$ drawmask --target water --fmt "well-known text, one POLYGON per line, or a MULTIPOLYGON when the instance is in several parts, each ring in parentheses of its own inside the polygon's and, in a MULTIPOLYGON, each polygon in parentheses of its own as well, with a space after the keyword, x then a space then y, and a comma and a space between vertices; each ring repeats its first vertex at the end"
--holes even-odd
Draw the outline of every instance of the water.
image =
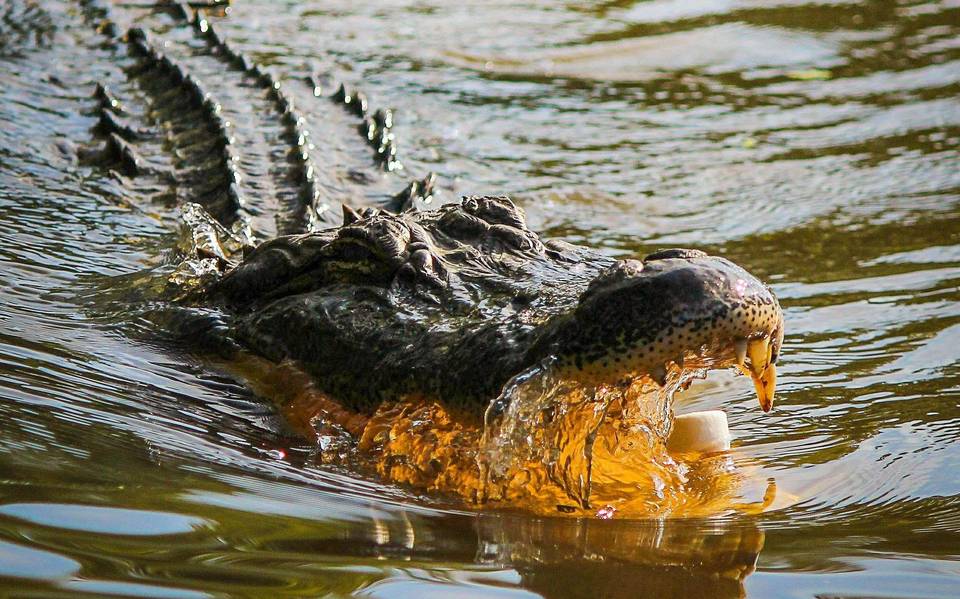
MULTIPOLYGON (((176 242, 174 210, 163 195, 132 188, 76 161, 74 149, 90 140, 94 118, 85 112, 94 81, 118 77, 110 50, 93 33, 77 3, 43 2, 50 19, 41 36, 21 35, 4 24, 0 56, 0 570, 4 592, 21 596, 452 596, 955 597, 960 589, 960 268, 960 35, 960 7, 950 2, 636 2, 580 6, 555 2, 461 3, 243 2, 215 23, 237 46, 291 78, 316 69, 361 86, 375 104, 395 107, 404 175, 440 174, 439 202, 476 192, 507 192, 523 203, 534 229, 619 256, 637 256, 664 246, 687 245, 727 255, 773 285, 785 309, 787 329, 775 412, 762 414, 747 380, 716 371, 681 396, 678 412, 722 407, 729 415, 737 453, 750 460, 752 479, 774 483, 777 499, 764 512, 682 520, 570 519, 475 511, 444 497, 416 495, 316 460, 318 449, 295 434, 270 406, 229 374, 183 349, 153 341, 117 290, 150 283, 145 271, 164 263, 176 242)), ((371 188, 399 188, 398 179, 385 179, 371 188)))

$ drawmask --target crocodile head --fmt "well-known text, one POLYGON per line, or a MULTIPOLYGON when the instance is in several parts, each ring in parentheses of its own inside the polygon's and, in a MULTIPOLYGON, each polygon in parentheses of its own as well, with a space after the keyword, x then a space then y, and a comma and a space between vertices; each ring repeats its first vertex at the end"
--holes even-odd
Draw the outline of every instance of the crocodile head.
POLYGON ((544 240, 526 226, 523 211, 506 197, 471 197, 432 212, 346 214, 344 226, 307 235, 283 237, 265 242, 210 291, 240 314, 239 331, 244 345, 275 360, 296 359, 355 405, 375 406, 377 400, 412 392, 440 398, 452 404, 486 405, 509 379, 550 357, 574 381, 616 383, 646 375, 660 383, 686 359, 691 368, 704 369, 737 364, 753 377, 763 410, 772 408, 776 366, 783 330, 782 313, 775 297, 764 284, 730 261, 694 250, 665 250, 642 260, 615 261, 596 251, 544 240))
POLYGON ((645 375, 662 385, 672 365, 715 368, 735 365, 753 379, 760 405, 765 412, 772 408, 776 381, 776 364, 783 341, 783 315, 777 299, 769 288, 742 268, 726 259, 687 249, 669 249, 652 254, 641 260, 620 260, 595 278, 581 297, 572 313, 558 320, 534 351, 554 354, 570 378, 612 383, 645 375))

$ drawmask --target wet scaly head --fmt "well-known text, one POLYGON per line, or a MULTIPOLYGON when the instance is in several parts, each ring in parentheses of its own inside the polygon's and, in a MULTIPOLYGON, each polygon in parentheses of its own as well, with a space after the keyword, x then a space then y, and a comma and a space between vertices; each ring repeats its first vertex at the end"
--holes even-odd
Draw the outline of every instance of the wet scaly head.
POLYGON ((671 249, 649 255, 643 261, 629 260, 621 261, 595 279, 582 297, 574 313, 556 326, 539 349, 547 348, 557 356, 565 378, 601 383, 614 384, 645 377, 663 386, 671 368, 721 368, 734 365, 753 379, 761 408, 766 412, 772 409, 776 382, 776 365, 783 339, 783 315, 777 299, 769 288, 742 268, 723 258, 708 255, 697 250, 671 249))

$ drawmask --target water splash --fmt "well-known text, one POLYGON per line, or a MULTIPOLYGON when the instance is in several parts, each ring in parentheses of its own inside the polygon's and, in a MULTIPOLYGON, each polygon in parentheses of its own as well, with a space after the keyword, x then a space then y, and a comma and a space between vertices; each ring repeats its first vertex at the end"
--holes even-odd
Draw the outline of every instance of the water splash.
POLYGON ((630 481, 633 486, 639 486, 638 474, 647 490, 661 496, 664 487, 684 480, 684 468, 668 455, 664 445, 672 423, 672 403, 675 392, 692 379, 705 377, 706 368, 681 368, 674 364, 668 369, 665 385, 661 386, 644 376, 616 385, 585 385, 581 382, 563 378, 550 360, 535 366, 511 380, 486 412, 479 456, 484 498, 488 500, 516 499, 519 495, 542 494, 553 484, 563 493, 560 504, 573 500, 580 508, 590 508, 592 486, 595 481, 607 484, 617 481, 630 481))
POLYGON ((481 420, 475 413, 455 411, 449 404, 425 396, 408 396, 383 404, 369 417, 344 409, 336 399, 323 393, 308 374, 297 371, 294 364, 276 365, 249 355, 241 377, 260 393, 273 398, 288 424, 321 446, 320 460, 376 473, 384 480, 429 492, 451 495, 489 507, 508 506, 542 514, 564 513, 602 517, 653 518, 705 516, 730 511, 762 511, 771 501, 742 502, 747 476, 728 452, 712 455, 670 455, 665 446, 673 422, 672 407, 674 394, 694 378, 704 378, 709 361, 689 356, 683 369, 672 364, 663 387, 642 376, 622 385, 590 386, 563 377, 550 361, 542 363, 512 379, 481 420), (325 450, 323 438, 338 430, 341 441, 333 452, 325 450))

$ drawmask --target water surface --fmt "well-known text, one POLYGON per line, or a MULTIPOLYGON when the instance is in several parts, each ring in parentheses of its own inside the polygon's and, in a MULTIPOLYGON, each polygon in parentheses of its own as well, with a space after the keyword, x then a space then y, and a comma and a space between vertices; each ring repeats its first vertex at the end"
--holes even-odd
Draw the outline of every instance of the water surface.
MULTIPOLYGON (((129 289, 169 258, 177 223, 169 198, 125 185, 103 170, 78 164, 75 150, 91 140, 90 94, 96 81, 117 79, 114 53, 92 29, 91 3, 43 2, 44 19, 21 15, 22 1, 0 10, 0 165, 0 586, 19 596, 212 597, 216 596, 527 597, 635 596, 718 597, 956 597, 960 591, 960 92, 960 6, 950 2, 741 1, 564 3, 560 2, 237 2, 228 16, 210 18, 232 43, 292 81, 314 70, 360 86, 376 105, 395 107, 404 175, 440 174, 438 203, 469 193, 508 193, 522 203, 535 230, 624 257, 681 244, 727 255, 772 284, 785 309, 787 330, 776 410, 762 415, 747 380, 718 371, 683 395, 676 410, 722 408, 729 414, 737 451, 750 457, 758 480, 771 480, 784 500, 761 515, 654 521, 538 518, 520 513, 478 512, 443 498, 423 497, 317 461, 317 448, 291 432, 266 401, 189 350, 150 339, 149 328, 114 290, 129 289), (9 23, 43 21, 42 34, 23 34, 9 23)), ((134 2, 112 7, 123 18, 164 26, 165 18, 134 2)), ((399 188, 402 178, 386 175, 371 188, 399 188)))

